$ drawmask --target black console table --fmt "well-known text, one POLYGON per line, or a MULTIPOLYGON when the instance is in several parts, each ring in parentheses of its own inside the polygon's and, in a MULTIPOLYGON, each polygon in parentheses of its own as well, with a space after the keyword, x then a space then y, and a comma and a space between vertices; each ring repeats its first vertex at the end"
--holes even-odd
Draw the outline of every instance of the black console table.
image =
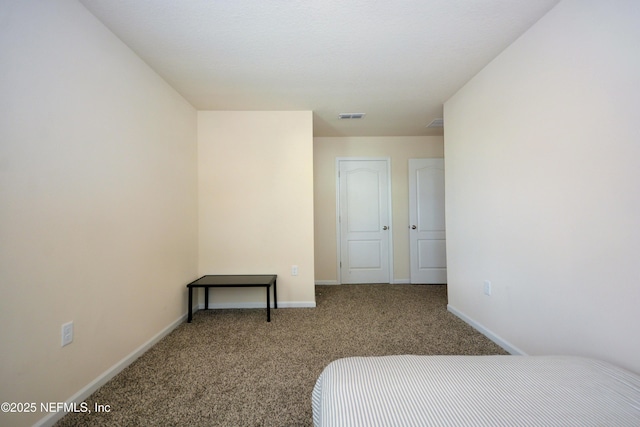
POLYGON ((266 300, 267 322, 270 322, 270 295, 269 288, 273 285, 274 308, 277 308, 277 294, 276 283, 277 275, 205 275, 187 285, 188 291, 188 323, 191 323, 192 319, 193 288, 205 288, 205 309, 209 309, 209 288, 214 287, 266 287, 266 300))

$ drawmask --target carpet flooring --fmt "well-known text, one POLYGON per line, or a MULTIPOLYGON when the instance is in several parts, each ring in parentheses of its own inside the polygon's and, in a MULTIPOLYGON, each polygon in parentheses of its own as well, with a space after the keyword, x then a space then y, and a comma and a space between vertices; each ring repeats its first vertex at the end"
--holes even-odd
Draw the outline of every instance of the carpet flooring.
POLYGON ((311 393, 317 377, 328 363, 341 357, 404 354, 439 355, 448 354, 485 355, 508 353, 446 310, 447 290, 445 285, 387 285, 316 286, 316 308, 282 308, 272 311, 272 322, 266 323, 264 309, 224 310, 202 310, 195 313, 192 324, 183 323, 86 400, 91 409, 95 403, 110 406, 110 412, 88 414, 70 413, 60 420, 55 426, 312 426, 311 393))

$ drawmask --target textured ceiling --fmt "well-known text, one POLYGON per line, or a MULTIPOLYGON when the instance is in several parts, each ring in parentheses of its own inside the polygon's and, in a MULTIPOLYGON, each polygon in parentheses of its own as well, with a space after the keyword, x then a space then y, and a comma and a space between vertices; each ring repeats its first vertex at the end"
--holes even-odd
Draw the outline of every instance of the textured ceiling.
POLYGON ((348 1, 316 0, 79 0, 100 20, 191 103, 199 110, 312 110, 314 114, 314 136, 413 136, 442 134, 442 130, 425 127, 434 119, 442 117, 442 104, 479 71, 556 4, 560 0, 354 0, 348 1), (362 120, 338 120, 337 115, 343 112, 363 112, 367 115, 362 120))

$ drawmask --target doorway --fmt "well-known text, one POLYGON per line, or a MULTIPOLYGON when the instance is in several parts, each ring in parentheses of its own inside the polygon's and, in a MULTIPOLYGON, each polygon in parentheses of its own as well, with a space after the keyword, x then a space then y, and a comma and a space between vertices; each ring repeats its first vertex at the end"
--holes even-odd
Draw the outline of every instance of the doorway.
POLYGON ((392 249, 390 169, 390 158, 337 158, 337 204, 338 262, 339 282, 344 284, 367 283, 391 283, 392 249))
POLYGON ((431 159, 409 159, 409 208, 410 222, 409 226, 410 256, 410 283, 415 284, 447 284, 446 255, 445 200, 444 171, 444 159, 440 158, 431 159))

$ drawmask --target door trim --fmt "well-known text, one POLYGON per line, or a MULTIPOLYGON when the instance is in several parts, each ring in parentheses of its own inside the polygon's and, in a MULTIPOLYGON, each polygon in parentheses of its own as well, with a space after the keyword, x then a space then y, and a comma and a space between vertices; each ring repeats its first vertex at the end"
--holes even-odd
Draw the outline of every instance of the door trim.
POLYGON ((337 251, 336 270, 337 284, 342 285, 342 277, 340 265, 341 261, 341 243, 340 210, 340 179, 339 174, 341 161, 385 161, 387 168, 387 176, 389 216, 389 227, 388 252, 389 256, 388 283, 393 283, 394 272, 393 257, 393 233, 394 229, 393 225, 392 208, 392 190, 391 157, 336 157, 335 167, 336 199, 336 239, 337 251))

